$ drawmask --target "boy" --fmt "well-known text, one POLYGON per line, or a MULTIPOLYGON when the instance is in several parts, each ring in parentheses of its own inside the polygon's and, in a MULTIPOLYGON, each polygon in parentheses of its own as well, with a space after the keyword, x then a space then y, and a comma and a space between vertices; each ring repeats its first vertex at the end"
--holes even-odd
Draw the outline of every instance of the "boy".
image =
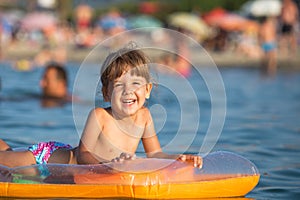
MULTIPOLYGON (((86 164, 107 162, 121 155, 127 155, 129 159, 131 154, 133 156, 141 139, 147 156, 148 157, 176 159, 193 161, 195 167, 202 167, 202 157, 194 155, 170 155, 162 152, 154 127, 152 117, 149 110, 144 106, 145 102, 150 96, 152 85, 150 81, 150 75, 147 63, 148 59, 140 49, 127 47, 111 54, 107 58, 103 64, 101 80, 102 84, 102 91, 104 100, 111 103, 111 107, 105 108, 96 108, 91 111, 87 120, 78 149, 79 150, 77 159, 78 163, 86 164)), ((127 158, 125 156, 121 159, 127 158)))

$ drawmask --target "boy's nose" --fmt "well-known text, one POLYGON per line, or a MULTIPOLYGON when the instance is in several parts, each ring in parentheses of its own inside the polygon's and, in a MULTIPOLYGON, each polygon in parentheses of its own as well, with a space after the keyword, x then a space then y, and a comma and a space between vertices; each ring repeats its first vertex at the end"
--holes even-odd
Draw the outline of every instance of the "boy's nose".
POLYGON ((125 94, 123 95, 132 94, 134 92, 134 88, 130 86, 126 85, 124 88, 123 94, 125 94))

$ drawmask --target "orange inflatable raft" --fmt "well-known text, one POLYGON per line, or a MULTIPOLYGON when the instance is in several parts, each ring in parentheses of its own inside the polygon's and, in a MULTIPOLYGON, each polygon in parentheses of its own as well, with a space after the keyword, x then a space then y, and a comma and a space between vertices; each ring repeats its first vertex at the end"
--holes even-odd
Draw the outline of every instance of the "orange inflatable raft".
POLYGON ((125 161, 122 163, 113 163, 94 165, 65 165, 57 164, 37 165, 24 167, 12 168, 1 167, 0 181, 0 197, 47 198, 137 198, 160 199, 189 198, 233 197, 244 196, 252 190, 258 183, 260 176, 256 166, 251 162, 245 158, 233 153, 221 151, 209 154, 203 158, 203 165, 202 169, 194 168, 193 163, 162 159, 139 158, 131 161, 125 161))

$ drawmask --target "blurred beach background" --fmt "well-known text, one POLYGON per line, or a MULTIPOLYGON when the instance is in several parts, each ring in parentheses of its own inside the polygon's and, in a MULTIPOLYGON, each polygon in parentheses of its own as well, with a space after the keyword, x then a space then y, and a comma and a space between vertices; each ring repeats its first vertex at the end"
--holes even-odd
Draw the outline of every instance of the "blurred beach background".
MULTIPOLYGON (((154 1, 116 0, 108 2, 104 1, 92 1, 68 0, 64 1, 46 0, 8 1, 4 0, 0 2, 1 35, 0 58, 4 60, 19 61, 20 68, 43 66, 48 60, 56 60, 60 62, 74 61, 81 62, 95 45, 115 34, 136 28, 153 27, 160 27, 181 30, 186 34, 198 41, 210 54, 218 66, 256 67, 260 67, 260 60, 262 53, 258 40, 259 18, 265 14, 273 14, 278 21, 278 42, 280 38, 280 25, 279 14, 280 8, 276 3, 270 7, 268 4, 254 5, 251 1, 243 0, 237 1, 227 0, 199 1, 195 0, 183 1, 154 1)), ((298 54, 287 55, 278 53, 279 67, 287 67, 298 68, 299 58, 298 54)), ((298 36, 298 27, 295 28, 298 36)), ((282 2, 276 0, 270 2, 282 2)), ((298 5, 300 1, 295 1, 298 5)))
MULTIPOLYGON (((207 58, 211 59, 217 66, 222 78, 226 94, 226 114, 223 130, 213 150, 223 150, 237 153, 247 158, 256 164, 261 174, 261 179, 257 187, 243 199, 299 199, 300 195, 300 144, 300 87, 299 20, 293 28, 295 38, 292 43, 282 42, 281 28, 283 24, 280 17, 283 1, 271 0, 208 0, 169 1, 115 0, 111 1, 77 0, 0 0, 0 137, 9 143, 13 148, 24 147, 42 141, 54 140, 77 145, 80 135, 74 122, 74 105, 79 112, 84 123, 87 111, 94 105, 84 87, 90 87, 85 82, 78 83, 82 89, 76 94, 82 101, 49 108, 43 106, 39 97, 40 92, 39 81, 47 63, 56 62, 65 66, 69 79, 69 91, 73 91, 77 74, 86 58, 90 61, 89 68, 82 76, 88 80, 99 76, 100 62, 106 55, 90 53, 99 44, 114 36, 133 29, 153 27, 178 31, 190 37, 206 50, 207 56, 200 55, 191 47, 189 54, 197 62, 197 66, 191 67, 187 73, 179 68, 175 68, 189 83, 195 92, 201 114, 200 124, 196 137, 186 152, 191 153, 198 153, 210 122, 212 105, 209 92, 205 82, 196 70, 202 66, 209 73, 214 66, 207 65, 207 58), (266 16, 273 18, 276 23, 276 46, 277 58, 276 73, 266 74, 262 60, 264 53, 260 43, 259 36, 261 18, 266 16)), ((154 116, 162 146, 168 145, 169 140, 173 138, 180 125, 181 113, 177 112, 181 102, 187 102, 187 110, 194 110, 188 91, 182 91, 181 99, 165 87, 159 87, 153 91, 149 106, 161 105, 166 111, 154 116)), ((174 76, 163 70, 158 72, 158 76, 169 86, 179 84, 183 77, 174 76)), ((141 40, 157 39, 161 37, 161 32, 140 31, 137 37, 141 40)), ((98 47, 108 51, 118 46, 118 40, 113 43, 98 47)), ((180 146, 169 150, 173 153, 185 151, 184 147, 180 146)), ((181 129, 181 134, 188 134, 190 130, 188 126, 181 129)), ((137 154, 143 156, 143 148, 139 147, 137 154)), ((300 1, 294 0, 298 10, 300 1)), ((155 54, 154 58, 162 58, 155 54)))

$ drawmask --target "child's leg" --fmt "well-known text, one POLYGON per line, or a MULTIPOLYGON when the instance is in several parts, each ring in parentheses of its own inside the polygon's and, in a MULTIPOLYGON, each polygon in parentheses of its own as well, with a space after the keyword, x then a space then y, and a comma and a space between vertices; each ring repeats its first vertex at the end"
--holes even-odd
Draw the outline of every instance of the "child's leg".
POLYGON ((1 139, 0 140, 0 151, 4 151, 11 150, 11 147, 5 142, 1 139))
POLYGON ((34 158, 33 154, 29 151, 0 151, 0 164, 8 167, 12 167, 25 166, 36 164, 35 158, 34 158))
POLYGON ((269 75, 275 75, 276 73, 277 68, 276 51, 274 50, 269 52, 268 53, 268 66, 267 71, 269 75))
POLYGON ((76 155, 76 147, 75 149, 71 149, 62 148, 55 150, 50 157, 48 161, 48 163, 52 163, 69 164, 77 164, 76 155))

